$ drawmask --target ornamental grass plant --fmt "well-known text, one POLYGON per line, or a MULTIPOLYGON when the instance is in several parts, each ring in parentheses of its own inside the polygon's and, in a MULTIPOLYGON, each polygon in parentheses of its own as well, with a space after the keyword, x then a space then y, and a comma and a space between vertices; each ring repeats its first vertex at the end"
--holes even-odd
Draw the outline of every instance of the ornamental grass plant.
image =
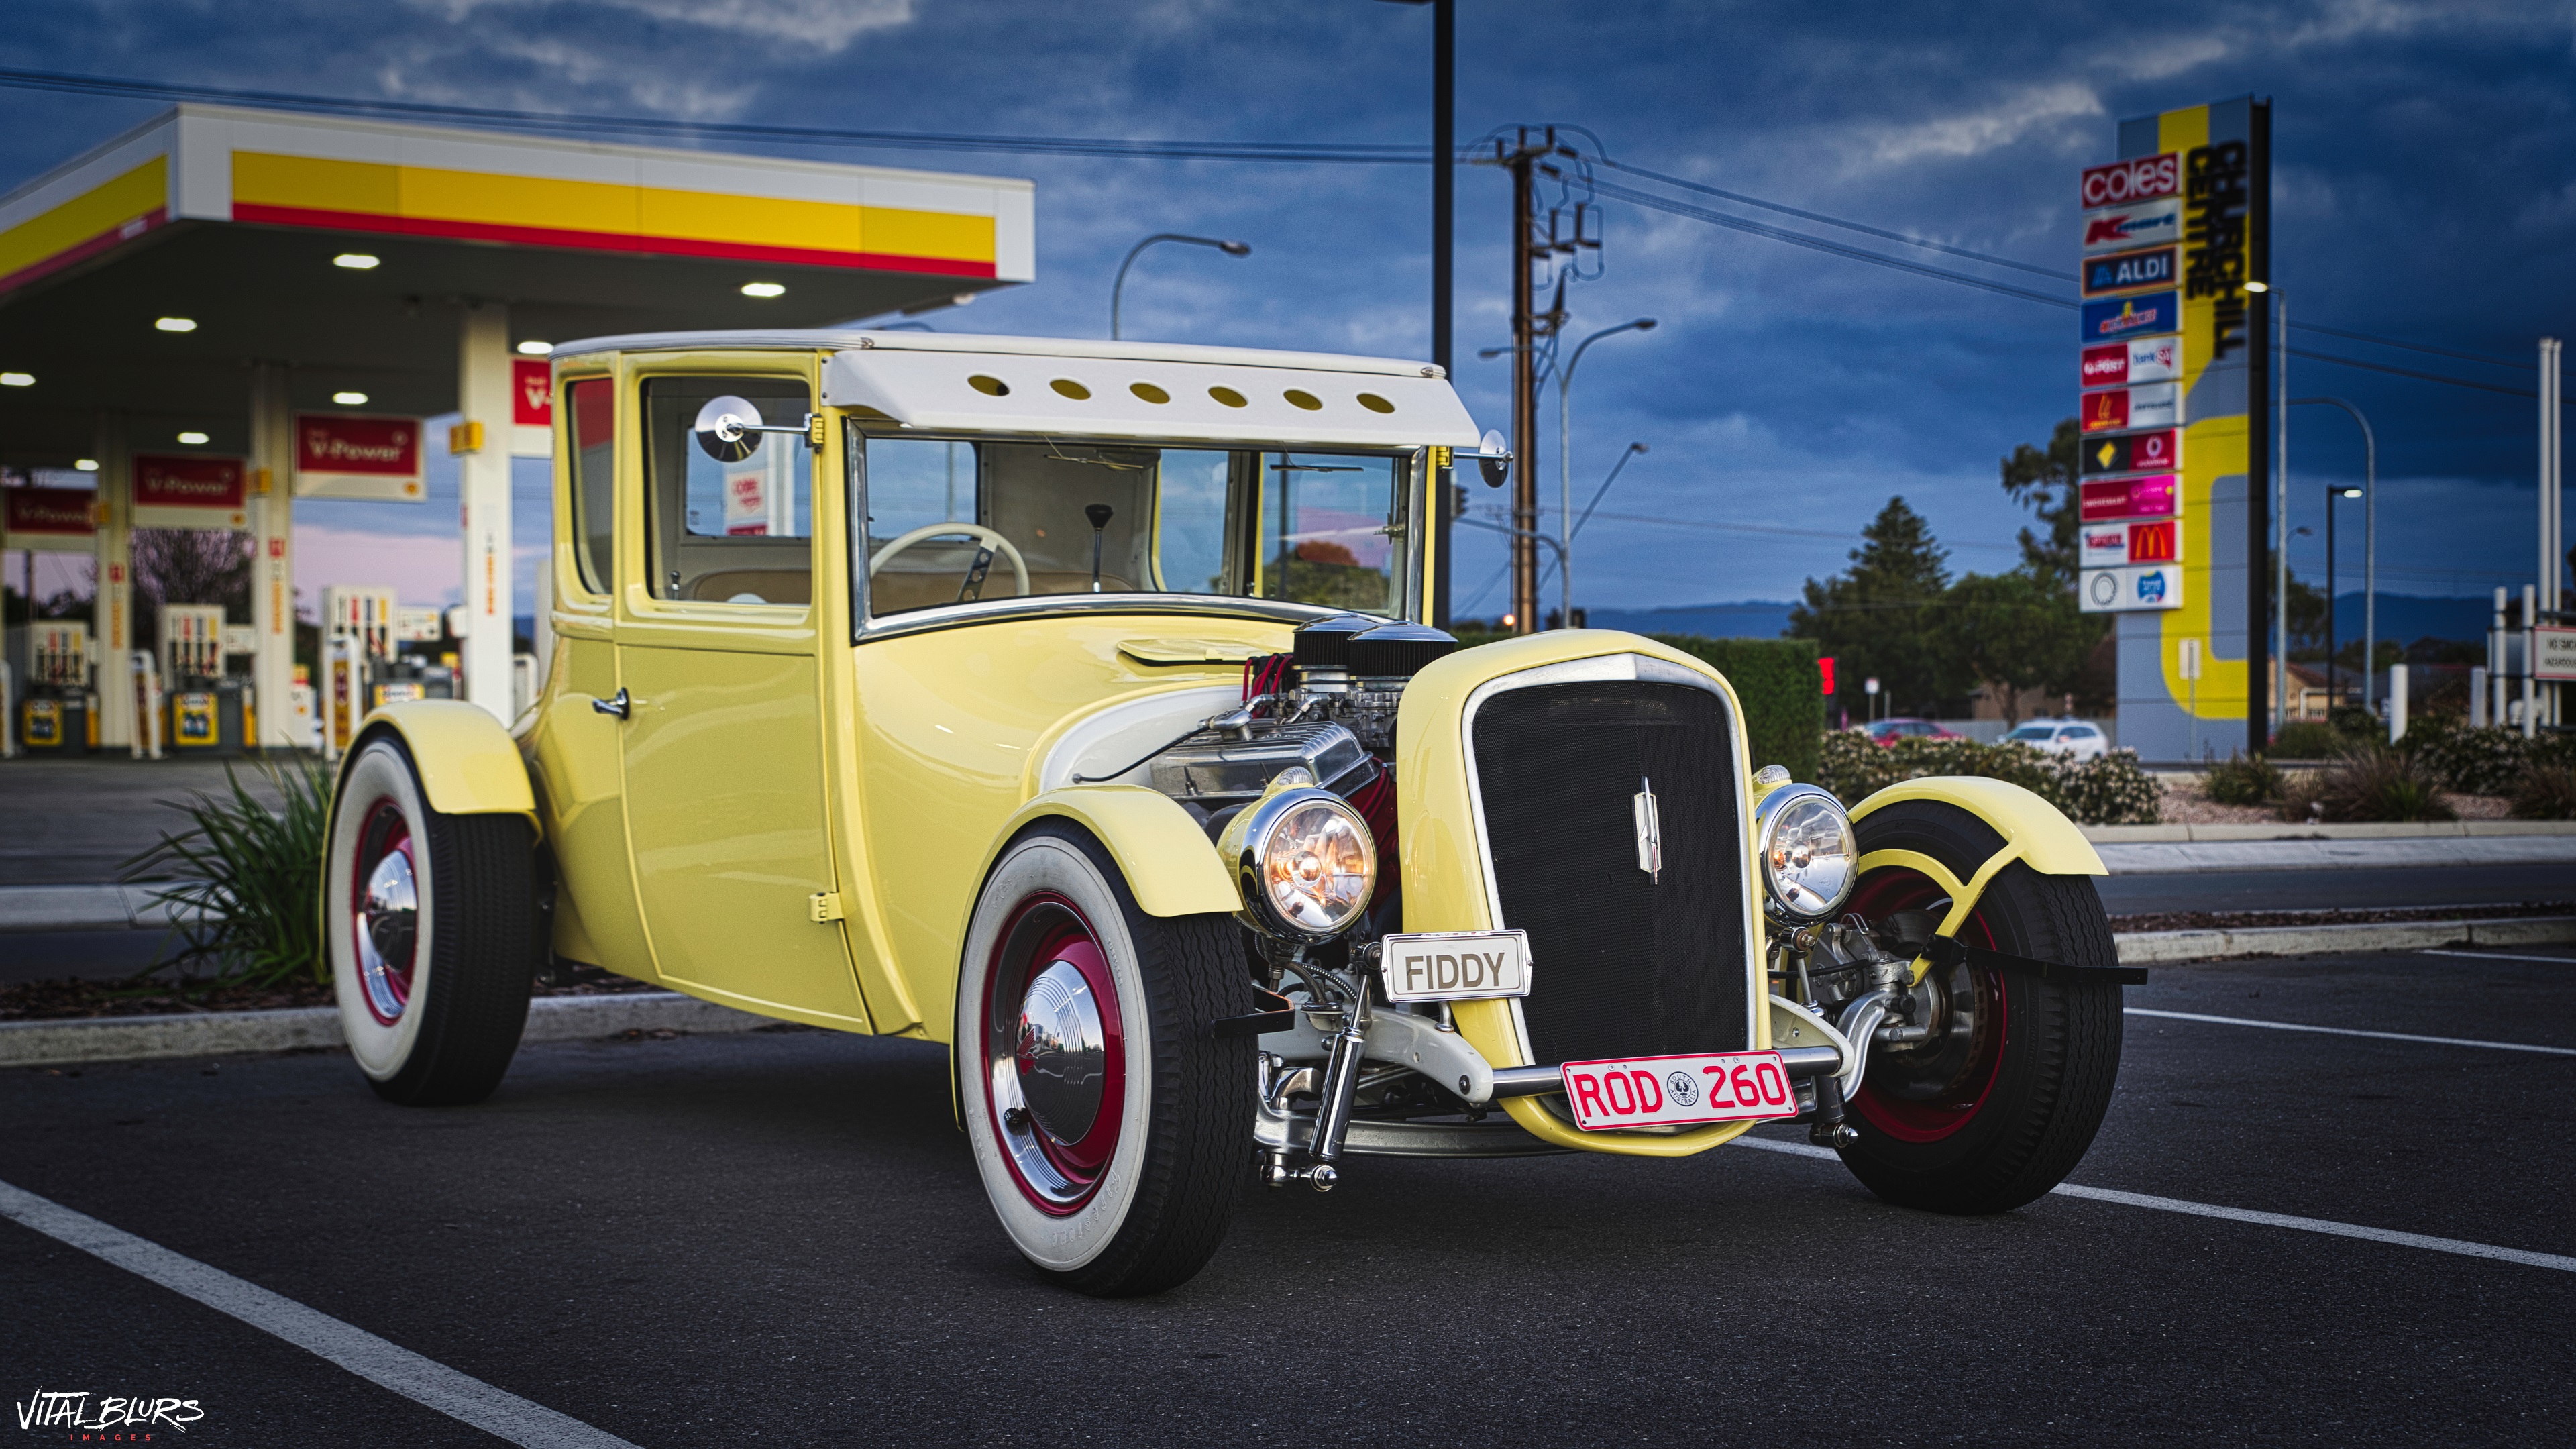
POLYGON ((2444 821, 2455 818, 2455 812, 2441 799, 2442 781, 2423 761, 2405 752, 2374 744, 2352 748, 2324 768, 2293 779, 2282 794, 2281 817, 2287 821, 2340 823, 2444 821))
POLYGON ((197 791, 189 801, 163 801, 187 816, 192 824, 125 863, 126 879, 148 870, 172 871, 184 882, 157 892, 157 898, 171 903, 184 948, 174 961, 185 974, 201 964, 217 984, 262 987, 327 980, 319 935, 322 859, 328 828, 332 776, 318 764, 258 762, 255 767, 280 797, 275 809, 256 795, 228 763, 224 792, 197 791))
POLYGON ((2535 764, 2525 768, 2510 797, 2511 814, 2516 818, 2530 820, 2576 820, 2576 766, 2553 764, 2535 764))
POLYGON ((2263 754, 2246 755, 2239 751, 2233 751, 2224 762, 2215 760, 2213 751, 2204 775, 2203 789, 2213 803, 2234 806, 2259 806, 2273 803, 2282 797, 2285 785, 2283 773, 2263 754))

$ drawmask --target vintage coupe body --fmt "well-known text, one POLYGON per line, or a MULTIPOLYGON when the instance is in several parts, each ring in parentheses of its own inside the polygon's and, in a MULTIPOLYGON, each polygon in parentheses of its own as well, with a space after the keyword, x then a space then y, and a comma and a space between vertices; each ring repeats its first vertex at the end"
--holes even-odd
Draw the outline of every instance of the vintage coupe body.
POLYGON ((1479 434, 1438 368, 1342 356, 889 332, 619 336, 557 348, 551 643, 540 700, 509 727, 468 703, 403 703, 370 715, 339 774, 325 877, 325 930, 349 1043, 375 1090, 404 1104, 480 1100, 508 1068, 537 974, 580 963, 781 1020, 949 1045, 959 1121, 1006 1235, 1038 1269, 1083 1292, 1132 1295, 1184 1281, 1215 1251, 1246 1181, 1326 1189, 1358 1158, 1589 1151, 1661 1158, 1707 1152, 1764 1120, 1800 1120, 1882 1198, 1939 1212, 2001 1212, 2045 1193, 2085 1152, 2107 1106, 2119 1055, 2121 982, 2084 838, 2038 797, 1992 780, 1918 779, 1852 807, 1755 760, 1728 681, 1688 654, 1624 632, 1552 631, 1466 649, 1427 623, 1437 526, 1460 471, 1499 476, 1500 438, 1479 434))

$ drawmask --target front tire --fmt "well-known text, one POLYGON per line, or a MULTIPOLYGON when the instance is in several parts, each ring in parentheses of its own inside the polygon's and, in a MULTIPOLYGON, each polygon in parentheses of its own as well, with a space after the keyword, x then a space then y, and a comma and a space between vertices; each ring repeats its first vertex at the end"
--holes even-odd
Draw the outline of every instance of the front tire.
POLYGON ((430 808, 415 763, 399 736, 381 732, 362 743, 340 779, 326 855, 325 933, 345 1041, 373 1090, 404 1105, 456 1105, 480 1101, 494 1090, 506 1072, 524 1029, 535 969, 535 867, 529 825, 513 815, 446 815, 430 808))
MULTIPOLYGON (((1940 984, 1944 1032, 1913 1049, 1874 1048, 1850 1114, 1858 1139, 1841 1153, 1848 1167, 1873 1193, 1893 1203, 1951 1214, 2002 1213, 2038 1199, 2066 1177, 2088 1149, 2112 1099, 2122 1042, 2122 990, 2117 984, 2065 983, 1962 966, 1948 970, 1940 984)), ((1970 945, 2080 967, 2117 965, 2116 949, 2098 893, 2089 877, 2043 875, 2016 861, 1996 875, 1956 935, 1970 945)), ((1959 806, 1920 800, 1891 804, 1856 823, 1861 854, 1903 849, 1931 857, 1962 882, 2005 844, 1992 827, 1959 806)), ((1903 909, 1948 910, 1949 894, 1925 873, 1892 865, 1863 875, 1850 906, 1873 923, 1903 909)))
POLYGON ((1228 915, 1156 918, 1141 911, 1112 856, 1088 833, 1065 821, 1039 823, 1005 849, 988 876, 969 925, 959 978, 953 1055, 960 1113, 989 1201, 1018 1251, 1053 1282, 1100 1297, 1159 1292, 1193 1277, 1222 1242, 1253 1154, 1249 1092, 1254 1079, 1254 1042, 1213 1037, 1209 1023, 1253 1007, 1239 927, 1228 915))

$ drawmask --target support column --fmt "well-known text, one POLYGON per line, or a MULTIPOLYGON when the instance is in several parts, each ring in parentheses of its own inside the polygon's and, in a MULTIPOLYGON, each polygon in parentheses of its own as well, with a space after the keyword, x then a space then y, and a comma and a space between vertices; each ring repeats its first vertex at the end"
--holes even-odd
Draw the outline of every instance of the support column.
POLYGON ((101 749, 129 749, 135 737, 135 697, 129 674, 135 635, 132 618, 131 540, 132 464, 123 419, 102 415, 97 428, 98 510, 95 535, 96 583, 93 635, 99 657, 94 675, 101 749))
POLYGON ((292 700, 296 623, 293 565, 293 438, 287 367, 280 363, 255 363, 252 368, 249 430, 252 497, 248 511, 253 554, 250 599, 255 640, 253 680, 261 747, 275 749, 296 745, 292 700))
POLYGON ((459 441, 472 450, 458 452, 463 536, 463 592, 467 631, 461 650, 467 698, 507 723, 513 713, 511 502, 511 355, 506 305, 470 302, 463 313, 459 341, 459 403, 463 418, 459 441))

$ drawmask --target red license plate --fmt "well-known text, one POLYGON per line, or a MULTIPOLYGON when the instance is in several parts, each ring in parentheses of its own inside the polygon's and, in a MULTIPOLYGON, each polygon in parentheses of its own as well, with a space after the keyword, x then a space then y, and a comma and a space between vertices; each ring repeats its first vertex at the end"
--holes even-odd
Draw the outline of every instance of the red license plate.
POLYGON ((1562 1067, 1567 1097, 1577 1126, 1587 1131, 1797 1116, 1799 1109, 1781 1057, 1774 1051, 1677 1055, 1570 1063, 1562 1067))

